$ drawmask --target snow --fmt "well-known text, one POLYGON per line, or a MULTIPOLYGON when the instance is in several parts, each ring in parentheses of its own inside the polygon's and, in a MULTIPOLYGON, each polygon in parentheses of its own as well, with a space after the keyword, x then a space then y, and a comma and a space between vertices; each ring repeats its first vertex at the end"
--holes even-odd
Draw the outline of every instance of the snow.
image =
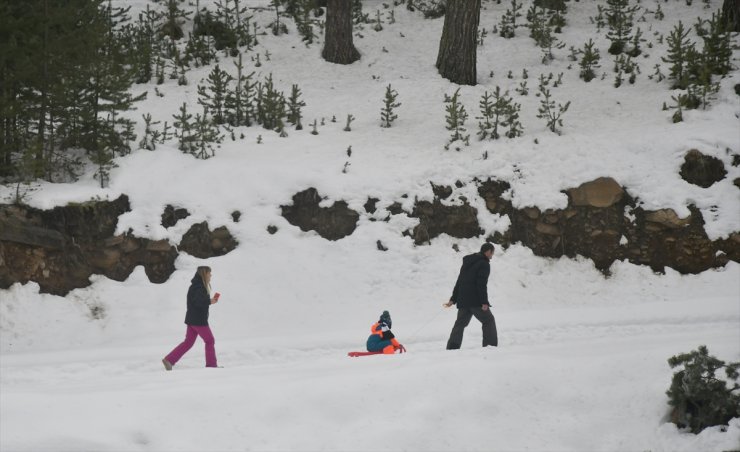
MULTIPOLYGON (((132 210, 120 217, 117 232, 178 243, 191 225, 207 220, 211 229, 225 225, 241 244, 226 256, 201 261, 182 252, 167 283, 151 284, 140 266, 124 283, 93 275, 90 286, 60 297, 40 293, 35 282, 0 290, 0 451, 191 451, 369 450, 726 451, 740 446, 740 420, 693 435, 669 423, 666 392, 672 373, 666 359, 706 344, 712 354, 726 361, 740 360, 740 264, 695 275, 655 274, 648 268, 617 261, 608 280, 587 259, 545 259, 518 245, 495 251, 489 288, 501 343, 498 348, 480 348, 481 332, 476 319, 469 325, 461 351, 443 350, 456 313, 444 309, 463 256, 480 248, 481 239, 456 239, 443 235, 418 248, 402 233, 418 221, 400 214, 383 223, 389 205, 398 200, 409 212, 415 200, 432 200, 431 184, 453 186, 452 204, 464 195, 476 209, 485 234, 507 230, 509 220, 488 213, 472 179, 509 181, 514 207, 563 208, 568 200, 561 191, 602 176, 614 177, 646 209, 672 208, 683 218, 694 203, 705 217, 707 234, 714 240, 740 230, 740 196, 732 181, 740 175, 731 158, 740 151, 738 71, 721 81, 721 92, 708 110, 684 111, 685 122, 674 124, 660 106, 672 96, 667 84, 646 78, 665 51, 652 32, 667 33, 680 19, 687 25, 719 8, 719 0, 706 10, 699 1, 661 3, 666 20, 637 23, 654 46, 638 59, 642 70, 635 83, 615 89, 605 38, 588 19, 596 14, 595 2, 571 2, 562 39, 567 45, 547 67, 540 64, 540 51, 522 29, 511 41, 490 34, 478 51, 478 86, 459 89, 470 118, 471 145, 458 152, 442 149, 450 136, 444 127, 443 97, 458 88, 438 76, 434 67, 442 20, 427 20, 396 6, 395 22, 378 33, 366 26, 355 42, 363 59, 347 67, 322 62, 319 44, 306 48, 293 29, 286 37, 261 36, 259 79, 272 73, 279 90, 298 84, 306 102, 303 131, 289 130, 287 139, 259 127, 235 129, 245 140, 226 139, 214 158, 202 162, 179 152, 173 144, 119 158, 109 186, 102 190, 90 171, 73 184, 34 183, 25 201, 38 209, 127 194, 132 210), (210 312, 220 369, 205 369, 201 339, 170 373, 159 362, 183 337, 184 295, 197 265, 213 267, 213 287, 223 295, 210 312), (315 186, 327 206, 340 199, 362 214, 356 232, 334 243, 290 225, 279 212, 297 192, 315 186), (480 142, 475 136, 478 99, 498 84, 522 104, 523 138, 480 142), (394 331, 409 353, 348 359, 345 352, 363 349, 370 326, 384 309, 392 312, 394 331), (572 101, 560 136, 551 133, 537 117, 537 77, 563 72, 563 85, 551 90, 556 102, 572 101), (728 177, 705 190, 682 181, 678 173, 686 151, 693 148, 724 161, 728 177), (600 47, 606 79, 584 83, 569 66, 567 47, 581 48, 590 37, 600 47), (379 127, 381 102, 389 82, 399 94, 398 119, 389 130, 379 127), (159 223, 167 203, 186 208, 192 215, 167 230, 159 223), (376 214, 366 214, 363 206, 369 197, 380 198, 376 214), (529 96, 514 93, 527 68, 529 96), (315 119, 327 121, 315 137, 306 125, 315 119), (355 116, 351 132, 343 132, 347 114, 355 116), (238 223, 230 217, 235 209, 243 213, 238 223), (265 231, 270 224, 279 227, 275 236, 265 231), (377 239, 389 249, 378 252, 377 239)), ((183 101, 196 108, 196 86, 212 67, 189 71, 190 86, 179 87, 172 79, 157 87, 165 97, 154 96, 154 84, 134 86, 150 93, 133 114, 143 132, 142 113, 169 123, 183 101)), ((490 30, 507 6, 486 2, 480 24, 490 30)), ((253 12, 263 28, 273 17, 269 11, 253 12)), ((380 3, 364 1, 365 12, 386 11, 380 3)), ((1 187, 0 199, 10 199, 16 187, 1 187)), ((221 68, 232 71, 231 59, 221 57, 221 68)))

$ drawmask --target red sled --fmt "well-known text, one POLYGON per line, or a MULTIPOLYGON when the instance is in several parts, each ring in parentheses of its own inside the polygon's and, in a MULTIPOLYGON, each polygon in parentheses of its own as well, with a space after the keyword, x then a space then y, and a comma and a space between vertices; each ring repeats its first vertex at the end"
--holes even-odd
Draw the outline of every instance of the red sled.
POLYGON ((356 357, 372 355, 383 354, 383 352, 381 351, 353 351, 348 353, 349 358, 350 357, 356 357))

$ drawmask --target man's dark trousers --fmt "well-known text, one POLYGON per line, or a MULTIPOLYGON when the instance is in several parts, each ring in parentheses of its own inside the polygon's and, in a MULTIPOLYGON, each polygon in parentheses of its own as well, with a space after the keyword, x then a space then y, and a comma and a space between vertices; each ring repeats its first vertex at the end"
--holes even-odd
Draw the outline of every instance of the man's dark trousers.
POLYGON ((490 308, 484 311, 481 307, 464 307, 458 309, 458 314, 447 344, 447 350, 458 349, 461 347, 465 327, 467 327, 473 315, 481 322, 482 326, 483 339, 482 346, 497 346, 498 342, 497 337, 497 332, 494 315, 491 312, 490 308))

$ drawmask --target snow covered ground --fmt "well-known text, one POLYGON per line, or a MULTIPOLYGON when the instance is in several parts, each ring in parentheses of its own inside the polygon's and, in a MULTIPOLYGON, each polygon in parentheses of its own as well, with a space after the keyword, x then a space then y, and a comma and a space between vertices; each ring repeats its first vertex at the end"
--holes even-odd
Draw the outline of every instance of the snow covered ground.
MULTIPOLYGON (((540 65, 540 51, 523 29, 512 41, 489 34, 478 53, 479 86, 460 89, 471 118, 484 91, 501 85, 522 104, 523 138, 480 142, 474 137, 462 152, 446 151, 443 97, 457 88, 437 76, 434 65, 442 20, 430 21, 396 6, 395 21, 378 33, 366 27, 355 41, 363 59, 347 68, 322 62, 318 44, 306 49, 296 34, 261 39, 259 77, 271 73, 282 90, 297 82, 306 100, 305 123, 327 118, 318 135, 290 130, 287 139, 258 127, 244 128, 245 140, 226 140, 213 158, 202 162, 179 152, 174 144, 120 158, 109 187, 100 190, 90 171, 75 184, 35 184, 25 201, 38 208, 127 194, 133 210, 121 216, 117 231, 177 243, 192 224, 207 220, 212 229, 225 224, 241 245, 228 255, 203 261, 181 253, 171 279, 160 286, 149 283, 141 267, 122 283, 102 277, 62 298, 41 293, 33 282, 0 291, 0 451, 358 451, 362 450, 477 451, 724 451, 740 448, 740 419, 694 436, 668 423, 667 391, 672 373, 666 359, 706 344, 711 354, 726 361, 740 360, 740 264, 698 275, 654 274, 649 268, 618 262, 607 280, 586 259, 543 259, 520 246, 496 250, 489 287, 501 346, 482 350, 479 324, 473 319, 460 352, 443 350, 456 313, 441 306, 448 299, 463 255, 478 250, 482 240, 440 237, 419 248, 400 233, 417 221, 402 215, 374 223, 362 207, 369 197, 379 197, 377 219, 391 203, 433 198, 430 184, 466 183, 452 197, 466 196, 476 208, 486 234, 506 229, 508 221, 487 213, 471 179, 493 177, 511 183, 514 206, 563 207, 567 199, 560 191, 601 176, 613 176, 647 209, 672 208, 684 216, 690 202, 702 209, 710 238, 720 238, 740 229, 740 195, 732 182, 740 173, 727 149, 740 153, 738 72, 721 81, 721 91, 710 109, 685 112, 685 122, 673 125, 661 105, 671 100, 669 86, 646 78, 665 51, 652 32, 667 33, 680 19, 687 25, 719 8, 721 1, 711 0, 711 9, 679 2, 661 3, 666 19, 639 23, 652 45, 636 83, 615 90, 606 40, 589 21, 597 2, 571 2, 562 41, 579 48, 592 36, 600 49, 606 79, 583 83, 562 49, 549 66, 540 65), (205 369, 201 340, 170 373, 159 362, 183 337, 185 292, 197 265, 213 266, 213 287, 223 295, 210 312, 220 369, 205 369), (334 243, 290 225, 280 215, 280 205, 290 204, 293 193, 315 186, 328 201, 343 200, 362 215, 355 233, 334 243), (536 78, 549 72, 564 73, 562 86, 552 90, 557 101, 572 101, 561 136, 550 133, 537 115, 536 78), (729 176, 706 190, 686 183, 677 174, 686 151, 692 147, 724 161, 729 176), (348 359, 345 352, 362 349, 371 325, 383 310, 391 311, 394 331, 409 353, 348 359), (388 82, 399 92, 399 118, 389 130, 378 127, 382 100, 388 82), (187 208, 192 215, 168 230, 158 223, 166 204, 187 208), (524 67, 529 71, 530 96, 515 95, 524 67), (351 132, 342 131, 347 114, 355 116, 351 132), (235 209, 243 213, 237 224, 230 217, 235 209), (265 230, 270 224, 279 227, 275 236, 265 230), (377 251, 377 239, 390 249, 377 251)), ((212 68, 189 72, 190 86, 180 87, 170 79, 155 97, 154 85, 134 87, 151 93, 132 118, 148 112, 156 119, 168 122, 184 100, 196 106, 196 85, 212 68)), ((480 24, 490 30, 507 6, 486 3, 480 24)), ((387 13, 380 2, 365 1, 365 11, 387 13)), ((273 17, 267 12, 254 14, 263 27, 273 17)), ((0 199, 10 199, 11 187, 1 187, 0 199)), ((477 121, 470 119, 467 126, 474 136, 477 121)), ((231 61, 222 57, 221 67, 231 70, 231 61)))

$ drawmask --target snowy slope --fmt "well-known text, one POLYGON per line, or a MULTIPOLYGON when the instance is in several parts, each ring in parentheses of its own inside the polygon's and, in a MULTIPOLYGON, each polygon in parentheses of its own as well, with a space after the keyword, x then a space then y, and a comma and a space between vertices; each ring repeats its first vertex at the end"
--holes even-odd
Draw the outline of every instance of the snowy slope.
MULTIPOLYGON (((685 122, 673 125, 661 107, 672 96, 667 82, 657 83, 646 78, 665 51, 652 32, 667 33, 680 19, 687 25, 719 8, 721 1, 711 0, 711 10, 698 1, 661 3, 665 20, 637 23, 653 46, 640 61, 642 72, 635 84, 614 88, 606 38, 588 21, 596 12, 596 2, 571 2, 562 39, 567 45, 547 67, 540 64, 540 51, 523 29, 512 41, 489 34, 478 54, 479 85, 459 89, 472 119, 483 91, 502 86, 522 105, 523 138, 472 142, 460 152, 446 151, 443 97, 458 88, 437 75, 434 65, 442 24, 395 7, 396 22, 378 33, 367 27, 354 39, 363 59, 347 67, 323 63, 318 44, 306 49, 293 29, 283 37, 264 36, 258 49, 263 66, 254 69, 260 79, 272 72, 276 85, 286 91, 298 83, 305 100, 304 123, 326 118, 317 135, 289 129, 287 139, 258 127, 237 129, 246 139, 224 142, 214 158, 202 162, 179 152, 174 144, 120 158, 108 188, 100 189, 91 171, 75 184, 35 184, 26 201, 37 208, 127 194, 133 210, 119 218, 118 231, 177 243, 192 224, 207 220, 212 229, 225 224, 241 245, 228 255, 203 261, 181 253, 169 282, 151 285, 140 267, 122 284, 100 277, 64 298, 41 294, 33 283, 0 291, 0 451, 351 450, 434 450, 721 451, 740 448, 740 421, 693 436, 667 422, 667 391, 672 373, 666 359, 704 344, 721 360, 740 360, 740 264, 698 275, 654 274, 649 268, 618 262, 607 280, 586 260, 542 259, 520 246, 496 251, 489 286, 501 347, 481 349, 479 325, 473 320, 460 352, 443 351, 455 313, 440 306, 449 296, 463 255, 477 250, 482 241, 441 237, 420 248, 400 234, 417 221, 397 214, 388 222, 372 221, 362 207, 369 196, 381 199, 375 218, 384 218, 387 205, 432 198, 431 184, 466 183, 453 194, 469 198, 486 233, 505 230, 509 222, 488 213, 472 182, 474 177, 508 180, 514 206, 563 207, 567 199, 560 191, 601 176, 612 176, 648 209, 672 208, 684 216, 690 202, 702 209, 712 239, 740 230, 740 196, 732 181, 740 175, 726 149, 740 153, 738 71, 722 81, 720 93, 710 109, 684 112, 685 122), (196 266, 213 266, 213 287, 223 295, 210 314, 221 369, 204 369, 201 341, 170 372, 164 372, 159 360, 183 338, 184 296, 196 266), (342 199, 362 215, 355 233, 333 243, 289 225, 279 212, 295 193, 313 186, 331 203, 342 199), (363 347, 370 325, 385 308, 392 313, 395 332, 409 354, 349 359, 345 352, 363 347), (723 160, 729 176, 706 190, 686 183, 677 175, 685 152, 692 147, 723 160), (552 134, 537 117, 536 78, 562 72, 564 84, 551 90, 557 102, 572 101, 561 136, 552 134), (581 47, 591 37, 599 46, 606 78, 585 84, 569 66, 567 46, 581 47), (399 94, 398 119, 389 130, 379 127, 382 99, 389 82, 399 94), (168 230, 158 223, 166 204, 187 208, 192 215, 168 230), (529 96, 514 94, 527 68, 529 96), (355 116, 351 132, 343 132, 347 114, 355 116), (230 217, 235 209, 243 213, 237 224, 230 217), (274 236, 265 231, 270 224, 280 228, 274 236), (92 308, 103 311, 103 318, 92 318, 92 308), (390 249, 377 251, 377 239, 390 249)), ((169 79, 154 96, 154 84, 134 86, 150 94, 131 116, 139 121, 144 112, 169 123, 183 101, 196 108, 196 86, 211 68, 189 71, 190 86, 181 87, 169 79)), ((480 23, 490 31, 507 6, 487 2, 480 23)), ((273 15, 255 10, 255 18, 264 28, 273 15)), ((365 10, 372 13, 383 4, 364 0, 365 10)), ((233 71, 231 59, 222 57, 220 67, 233 71)), ((0 187, 0 199, 9 199, 11 187, 0 187)), ((468 128, 474 136, 477 121, 469 119, 468 128)), ((127 2, 141 9, 147 2, 127 2)))

